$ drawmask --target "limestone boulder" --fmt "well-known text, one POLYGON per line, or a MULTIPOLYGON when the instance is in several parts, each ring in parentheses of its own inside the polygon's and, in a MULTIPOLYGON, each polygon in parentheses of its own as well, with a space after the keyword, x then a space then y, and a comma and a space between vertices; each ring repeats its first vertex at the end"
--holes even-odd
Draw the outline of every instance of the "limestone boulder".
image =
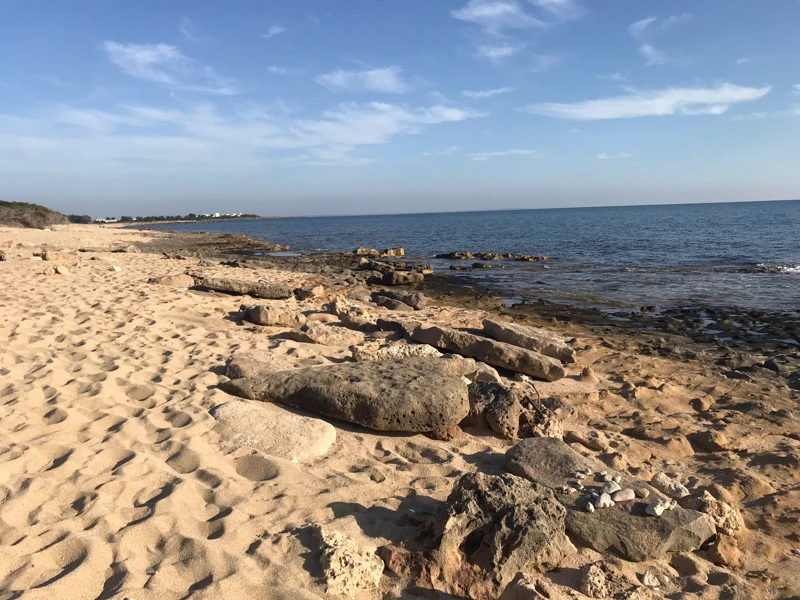
POLYGON ((575 352, 562 338, 544 329, 512 323, 498 321, 485 318, 483 322, 484 333, 490 338, 524 348, 556 359, 564 363, 575 363, 575 352))
POLYGON ((244 315, 246 320, 252 323, 264 326, 283 327, 298 327, 306 323, 306 317, 298 311, 296 306, 291 305, 281 302, 272 302, 272 303, 253 305, 241 305, 240 310, 244 315))
POLYGON ((352 330, 340 325, 309 321, 296 330, 289 333, 290 337, 296 341, 331 346, 347 347, 360 344, 364 342, 364 335, 358 331, 352 330))
POLYGON ((432 326, 420 326, 414 330, 411 336, 413 340, 478 360, 494 366, 548 381, 553 381, 563 378, 565 374, 563 367, 559 361, 551 357, 545 356, 536 352, 448 327, 432 326))
POLYGON ((377 548, 360 545, 352 539, 339 532, 330 530, 320 525, 314 525, 312 530, 321 551, 320 563, 327 586, 327 593, 333 595, 340 595, 353 597, 365 590, 371 590, 377 588, 380 583, 384 568, 384 563, 376 553, 377 548))
POLYGON ((441 353, 436 349, 431 346, 423 344, 414 344, 399 343, 383 346, 374 350, 369 350, 362 347, 356 346, 352 348, 353 359, 358 362, 365 361, 378 361, 393 360, 412 357, 429 357, 436 358, 441 357, 441 353))
POLYGON ((211 414, 216 420, 215 430, 228 444, 238 447, 249 447, 265 454, 294 461, 307 462, 326 454, 336 439, 336 429, 326 421, 298 414, 286 408, 271 403, 255 403, 237 400, 212 408, 211 414))
POLYGON ((279 300, 291 298, 294 293, 294 289, 288 286, 261 282, 255 282, 224 278, 200 278, 196 282, 198 285, 206 289, 238 295, 247 295, 263 299, 279 300))
POLYGON ((444 431, 458 424, 466 415, 469 409, 467 387, 461 375, 448 370, 452 361, 430 358, 408 358, 391 361, 347 363, 266 374, 231 381, 222 385, 223 390, 243 398, 284 404, 315 414, 339 419, 381 431, 420 432, 444 431))

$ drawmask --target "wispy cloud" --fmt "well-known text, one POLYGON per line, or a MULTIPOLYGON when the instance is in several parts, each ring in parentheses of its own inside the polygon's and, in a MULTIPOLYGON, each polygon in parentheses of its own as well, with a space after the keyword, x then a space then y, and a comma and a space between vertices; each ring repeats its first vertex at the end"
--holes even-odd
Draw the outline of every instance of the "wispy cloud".
POLYGON ((356 165, 366 163, 369 159, 358 155, 358 150, 368 146, 388 143, 400 136, 418 134, 429 127, 481 117, 480 112, 438 105, 413 108, 402 105, 380 103, 342 104, 311 118, 301 118, 255 106, 223 115, 213 103, 201 103, 191 107, 169 108, 136 105, 122 106, 112 112, 68 106, 56 106, 28 117, 0 114, 0 155, 12 157, 17 166, 57 171, 67 165, 94 173, 103 168, 118 169, 142 162, 192 166, 203 165, 236 168, 254 167, 269 161, 288 159, 309 164, 356 165))
POLYGON ((513 87, 507 86, 499 88, 486 90, 472 91, 462 91, 461 93, 462 97, 473 99, 482 99, 510 93, 515 90, 513 87))
POLYGON ((178 28, 180 32, 188 41, 197 42, 201 41, 205 36, 205 35, 201 28, 196 25, 190 18, 184 16, 179 20, 178 28))
POLYGON ((267 71, 272 74, 288 76, 299 76, 304 74, 306 72, 302 69, 298 69, 274 65, 267 66, 267 71))
POLYGON ((633 155, 625 153, 610 154, 606 153, 601 153, 596 157, 600 160, 609 160, 622 159, 633 158, 633 155))
POLYGON ((515 0, 470 0, 465 6, 451 12, 452 16, 457 19, 477 25, 487 32, 496 35, 500 35, 506 30, 513 29, 522 30, 536 27, 543 28, 547 26, 546 22, 539 19, 530 14, 515 0))
POLYGON ((651 16, 631 24, 628 29, 631 36, 639 43, 639 51, 646 59, 646 66, 663 65, 675 61, 673 57, 655 46, 655 39, 668 30, 678 25, 687 23, 693 19, 692 15, 685 13, 678 15, 674 15, 664 19, 651 16))
POLYGON ((490 159, 515 156, 525 156, 531 158, 535 158, 542 157, 538 150, 518 149, 510 149, 512 150, 489 152, 467 154, 466 156, 472 161, 486 161, 490 159))
POLYGON ((624 74, 617 72, 611 74, 605 75, 597 75, 597 78, 601 80, 613 81, 618 82, 622 82, 627 81, 627 77, 624 74))
POLYGON ((531 56, 531 60, 529 70, 534 73, 543 73, 560 64, 562 60, 560 56, 549 54, 535 54, 531 56))
POLYGON ((278 25, 273 25, 268 28, 266 32, 262 34, 262 37, 269 39, 275 37, 284 33, 288 31, 288 29, 282 26, 278 25))
POLYGON ((427 151, 422 153, 423 156, 437 156, 450 155, 458 151, 459 147, 454 145, 449 147, 442 150, 434 151, 427 151))
POLYGON ((49 76, 35 75, 36 78, 57 87, 66 87, 67 83, 57 77, 49 76))
POLYGON ((758 56, 747 56, 743 57, 740 57, 735 60, 736 65, 742 65, 751 63, 762 59, 764 57, 758 56))
POLYGON ((319 75, 314 79, 317 83, 333 91, 368 92, 399 94, 409 91, 410 87, 402 77, 403 69, 397 65, 389 67, 362 71, 354 71, 338 70, 330 73, 319 75))
POLYGON ((497 45, 480 45, 477 50, 477 56, 488 59, 493 62, 500 62, 518 53, 525 48, 525 44, 501 44, 497 45))
POLYGON ((755 100, 765 96, 772 90, 771 85, 759 88, 744 87, 725 83, 713 88, 671 88, 655 91, 634 91, 627 95, 573 103, 537 103, 522 108, 523 111, 545 116, 577 120, 594 120, 676 115, 722 114, 733 104, 755 100))
POLYGON ((211 93, 221 95, 234 95, 239 93, 239 86, 236 80, 219 76, 212 67, 203 65, 186 56, 175 46, 164 44, 128 44, 106 41, 100 46, 110 61, 121 68, 126 73, 137 78, 161 84, 174 89, 211 93))
POLYGON ((563 21, 577 19, 584 15, 584 9, 572 0, 529 0, 535 5, 554 15, 554 16, 563 21))

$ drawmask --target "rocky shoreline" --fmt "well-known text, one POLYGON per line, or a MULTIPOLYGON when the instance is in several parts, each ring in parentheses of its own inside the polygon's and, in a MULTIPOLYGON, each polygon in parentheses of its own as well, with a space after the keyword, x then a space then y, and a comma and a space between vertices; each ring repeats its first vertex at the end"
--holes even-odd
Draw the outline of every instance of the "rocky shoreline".
POLYGON ((5 492, 2 539, 27 540, 72 530, 49 550, 26 540, 0 549, 0 557, 17 576, 0 575, 0 592, 13 595, 30 588, 77 580, 97 598, 109 587, 122 594, 190 594, 201 586, 207 597, 323 598, 345 596, 363 600, 434 598, 506 599, 623 598, 777 599, 799 597, 800 427, 797 411, 797 354, 777 341, 759 346, 757 338, 728 342, 690 328, 671 331, 646 321, 539 303, 508 305, 490 290, 431 273, 398 250, 307 256, 269 255, 274 246, 240 236, 164 232, 108 235, 102 244, 71 241, 67 231, 4 247, 2 306, 10 353, 3 363, 3 460, 15 467, 0 477, 5 492), (32 504, 29 487, 46 500, 27 523, 18 517, 32 504), (43 584, 28 566, 42 558, 54 563, 43 584), (62 274, 43 275, 44 263, 66 267, 62 274), (100 566, 100 548, 120 561, 100 566))

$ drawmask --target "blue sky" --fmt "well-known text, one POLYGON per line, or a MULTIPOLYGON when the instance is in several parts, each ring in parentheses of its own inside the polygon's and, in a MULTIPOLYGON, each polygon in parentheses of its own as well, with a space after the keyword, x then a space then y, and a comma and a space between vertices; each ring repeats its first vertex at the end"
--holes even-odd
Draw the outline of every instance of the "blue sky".
POLYGON ((73 0, 69 2, 0 0, 0 198, 43 203, 62 210, 100 215, 240 211, 279 215, 380 213, 800 198, 800 3, 796 0, 400 0, 238 0, 232 3, 191 0, 73 0))

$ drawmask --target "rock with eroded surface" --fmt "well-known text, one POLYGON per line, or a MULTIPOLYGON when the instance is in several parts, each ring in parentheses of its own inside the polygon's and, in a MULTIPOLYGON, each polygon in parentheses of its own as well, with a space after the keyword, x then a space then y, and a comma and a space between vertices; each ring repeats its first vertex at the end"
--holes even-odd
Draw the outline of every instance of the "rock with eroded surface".
POLYGON ((483 322, 484 330, 487 336, 497 340, 537 352, 556 359, 564 363, 575 363, 575 351, 565 343, 562 338, 544 329, 511 323, 497 321, 486 318, 483 322))

